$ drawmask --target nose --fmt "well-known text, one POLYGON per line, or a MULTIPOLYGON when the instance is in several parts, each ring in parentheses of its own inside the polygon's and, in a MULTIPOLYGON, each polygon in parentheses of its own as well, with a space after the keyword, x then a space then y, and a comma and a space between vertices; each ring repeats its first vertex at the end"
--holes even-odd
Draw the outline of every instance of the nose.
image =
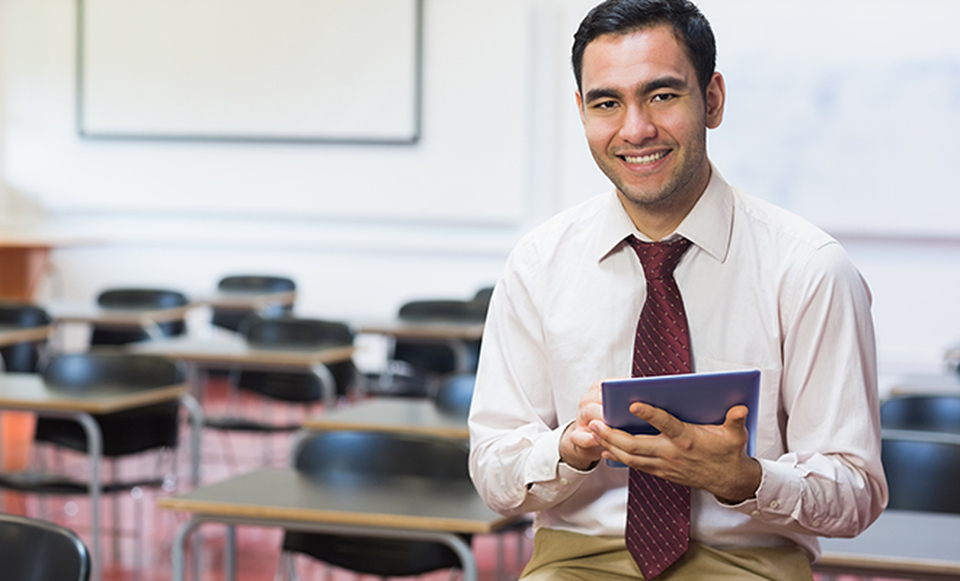
POLYGON ((649 139, 656 137, 657 133, 657 128, 650 117, 649 112, 644 110, 642 106, 636 104, 632 104, 627 107, 625 111, 619 133, 620 138, 625 142, 638 145, 649 139))

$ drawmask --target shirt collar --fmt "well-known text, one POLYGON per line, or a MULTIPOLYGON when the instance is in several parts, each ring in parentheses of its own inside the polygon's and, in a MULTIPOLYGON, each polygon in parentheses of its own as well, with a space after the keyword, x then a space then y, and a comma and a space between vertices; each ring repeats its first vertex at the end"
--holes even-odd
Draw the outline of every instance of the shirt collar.
MULTIPOLYGON (((686 238, 720 262, 724 261, 728 251, 732 231, 734 202, 732 189, 716 169, 711 164, 711 178, 705 191, 693 208, 671 236, 680 235, 686 238)), ((606 198, 597 240, 596 255, 600 262, 620 247, 627 236, 633 235, 642 240, 648 239, 638 231, 629 217, 615 192, 606 198)))

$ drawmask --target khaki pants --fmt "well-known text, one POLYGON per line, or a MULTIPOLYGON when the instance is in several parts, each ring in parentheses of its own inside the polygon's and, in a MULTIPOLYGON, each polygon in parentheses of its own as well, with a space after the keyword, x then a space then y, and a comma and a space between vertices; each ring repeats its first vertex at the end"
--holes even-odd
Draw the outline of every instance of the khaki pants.
MULTIPOLYGON (((622 537, 597 537, 550 529, 538 529, 534 541, 534 552, 521 577, 525 581, 589 580, 612 581, 644 579, 626 548, 622 537)), ((698 580, 733 580, 757 579, 783 581, 813 580, 811 568, 804 551, 796 547, 737 549, 720 551, 692 541, 689 549, 674 565, 657 577, 657 581, 698 580)))

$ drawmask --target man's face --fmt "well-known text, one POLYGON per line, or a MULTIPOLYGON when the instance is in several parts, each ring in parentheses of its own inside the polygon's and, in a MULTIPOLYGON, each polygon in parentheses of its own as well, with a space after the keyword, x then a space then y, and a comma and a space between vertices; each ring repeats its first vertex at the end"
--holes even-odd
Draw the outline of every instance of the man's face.
POLYGON ((706 155, 706 129, 718 126, 722 118, 724 86, 721 75, 715 74, 708 85, 706 103, 699 87, 694 67, 670 26, 663 25, 621 35, 603 35, 591 42, 585 49, 582 66, 582 92, 576 95, 590 150, 600 168, 614 184, 627 210, 635 220, 634 212, 688 212, 705 188, 710 176, 709 162, 706 155))

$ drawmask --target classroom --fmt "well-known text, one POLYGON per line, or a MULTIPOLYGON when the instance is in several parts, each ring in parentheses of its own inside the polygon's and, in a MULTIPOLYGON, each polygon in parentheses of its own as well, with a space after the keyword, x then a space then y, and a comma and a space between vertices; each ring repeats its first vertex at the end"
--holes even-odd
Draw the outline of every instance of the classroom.
MULTIPOLYGON (((577 105, 569 55, 573 32, 597 0, 270 0, 0 0, 0 300, 30 302, 56 316, 46 349, 52 354, 86 352, 94 323, 63 314, 111 289, 167 289, 182 292, 191 302, 182 315, 186 336, 203 339, 232 334, 210 324, 220 281, 234 275, 281 277, 295 282, 295 298, 281 306, 285 315, 347 324, 355 334, 349 359, 361 376, 379 383, 395 371, 393 355, 404 337, 373 322, 394 321, 404 304, 430 300, 470 303, 499 281, 509 254, 523 236, 555 214, 612 188, 591 157, 577 105)), ((949 0, 699 0, 717 36, 717 69, 725 76, 727 99, 723 124, 708 133, 709 159, 732 186, 798 214, 839 241, 869 287, 876 336, 879 400, 916 392, 960 397, 960 305, 950 290, 960 283, 960 198, 948 193, 960 179, 953 142, 960 129, 960 44, 954 40, 960 5, 949 0)), ((113 554, 105 530, 92 579, 174 579, 175 530, 191 510, 180 505, 176 523, 162 526, 162 548, 148 547, 141 556, 130 538, 113 554), (158 577, 135 570, 143 557, 158 577)), ((532 546, 532 532, 503 521, 484 522, 491 529, 471 531, 481 579, 516 578, 532 546)), ((265 532, 240 523, 236 574, 245 581, 272 577, 277 563, 248 565, 246 551, 282 540, 276 527, 265 532)), ((233 376, 215 374, 234 361, 189 363, 190 393, 206 406, 195 382, 208 380, 226 401, 233 376)), ((440 339, 461 349, 456 371, 475 370, 474 335, 440 339)), ((206 568, 231 536, 212 524, 204 527, 206 568)), ((270 439, 271 463, 283 467, 298 431, 270 439)), ((222 435, 203 429, 201 463, 224 452, 222 435)), ((253 466, 262 457, 260 440, 248 434, 235 441, 253 466)), ((217 466, 198 480, 213 485, 213 475, 237 474, 235 467, 217 466)), ((186 423, 177 461, 189 467, 186 423)), ((108 495, 104 490, 102 528, 112 527, 108 495)), ((323 567, 307 564, 299 577, 320 578, 323 567)), ((148 519, 166 519, 172 510, 147 507, 148 519)), ((339 396, 328 391, 320 408, 337 408, 339 396)), ((78 504, 87 515, 90 502, 53 504, 55 512, 78 504)), ((89 515, 79 525, 89 545, 89 515)), ((313 358, 306 369, 334 367, 313 358)), ((186 467, 178 492, 190 489, 186 467)), ((900 580, 890 569, 869 573, 900 580)), ((816 572, 821 580, 844 570, 816 572)))

